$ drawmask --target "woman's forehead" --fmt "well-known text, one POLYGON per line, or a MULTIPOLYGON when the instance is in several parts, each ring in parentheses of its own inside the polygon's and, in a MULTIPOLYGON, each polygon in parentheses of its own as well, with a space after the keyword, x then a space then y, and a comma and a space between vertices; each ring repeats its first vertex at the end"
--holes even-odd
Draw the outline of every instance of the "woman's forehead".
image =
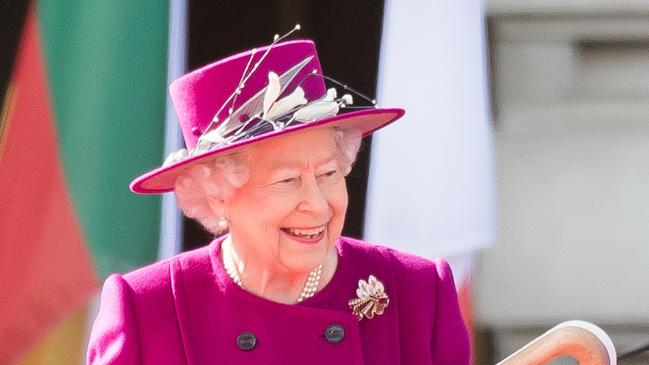
POLYGON ((336 154, 335 151, 325 155, 303 155, 283 156, 279 156, 276 158, 269 159, 264 161, 263 167, 270 170, 289 168, 296 168, 312 166, 317 167, 336 161, 336 154))
POLYGON ((252 149, 252 163, 270 169, 301 166, 315 164, 316 166, 336 159, 338 153, 338 149, 334 139, 332 131, 327 129, 322 129, 307 132, 291 134, 272 140, 264 141, 267 143, 261 143, 252 149))

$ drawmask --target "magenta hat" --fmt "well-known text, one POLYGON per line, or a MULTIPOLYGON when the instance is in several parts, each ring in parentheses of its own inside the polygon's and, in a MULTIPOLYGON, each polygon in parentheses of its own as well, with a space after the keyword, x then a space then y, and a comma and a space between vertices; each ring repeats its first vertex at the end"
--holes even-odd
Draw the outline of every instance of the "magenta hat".
POLYGON ((213 63, 185 75, 171 83, 169 90, 179 121, 186 147, 168 157, 163 165, 134 179, 129 188, 135 193, 150 194, 172 191, 177 177, 188 167, 225 152, 270 138, 308 128, 329 127, 358 130, 364 136, 397 120, 404 114, 404 110, 397 108, 377 108, 370 102, 368 107, 360 109, 353 105, 353 98, 349 93, 337 98, 335 89, 326 89, 321 69, 314 43, 308 40, 297 40, 246 51, 213 63))

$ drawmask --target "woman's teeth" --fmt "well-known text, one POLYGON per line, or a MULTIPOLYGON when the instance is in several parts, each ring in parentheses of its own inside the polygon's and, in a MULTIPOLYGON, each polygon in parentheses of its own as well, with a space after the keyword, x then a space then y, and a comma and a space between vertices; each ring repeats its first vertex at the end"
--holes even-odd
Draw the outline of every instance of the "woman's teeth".
POLYGON ((325 227, 317 227, 319 228, 309 229, 299 229, 289 228, 285 229, 289 234, 302 238, 312 239, 315 238, 324 232, 325 227))

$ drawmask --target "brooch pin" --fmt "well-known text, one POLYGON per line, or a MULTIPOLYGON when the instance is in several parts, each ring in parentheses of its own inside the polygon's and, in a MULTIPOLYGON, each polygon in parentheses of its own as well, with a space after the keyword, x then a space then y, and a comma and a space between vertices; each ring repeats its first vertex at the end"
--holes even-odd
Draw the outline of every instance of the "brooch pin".
POLYGON ((358 287, 356 291, 358 298, 354 298, 349 300, 348 304, 351 309, 353 314, 356 315, 359 321, 364 318, 371 319, 376 315, 382 315, 389 303, 389 299, 387 295, 384 291, 384 287, 382 283, 376 279, 373 275, 370 275, 368 281, 363 280, 359 280, 358 287))

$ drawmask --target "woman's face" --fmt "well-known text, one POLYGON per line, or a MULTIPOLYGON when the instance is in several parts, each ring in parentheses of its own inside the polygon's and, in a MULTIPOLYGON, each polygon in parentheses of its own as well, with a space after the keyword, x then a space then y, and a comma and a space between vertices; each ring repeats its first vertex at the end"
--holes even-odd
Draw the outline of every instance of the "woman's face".
POLYGON ((225 201, 224 208, 232 238, 244 259, 248 261, 254 256, 254 261, 284 271, 305 272, 324 262, 326 255, 333 253, 335 243, 341 233, 348 201, 345 179, 339 164, 339 152, 331 130, 322 128, 294 133, 256 144, 250 151, 248 182, 225 201))

